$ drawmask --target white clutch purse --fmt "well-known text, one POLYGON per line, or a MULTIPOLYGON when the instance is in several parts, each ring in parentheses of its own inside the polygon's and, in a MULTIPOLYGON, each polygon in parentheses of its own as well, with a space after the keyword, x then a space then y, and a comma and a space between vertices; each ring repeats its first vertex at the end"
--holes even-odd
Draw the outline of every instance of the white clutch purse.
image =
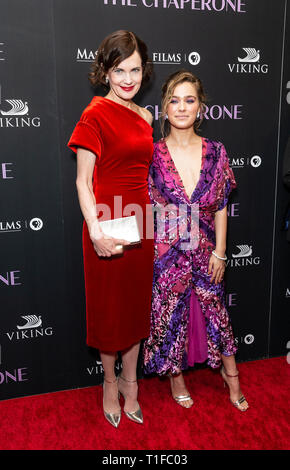
POLYGON ((118 239, 123 239, 133 244, 140 243, 141 240, 136 217, 134 214, 134 216, 122 217, 123 218, 112 219, 100 222, 98 222, 104 234, 118 239))

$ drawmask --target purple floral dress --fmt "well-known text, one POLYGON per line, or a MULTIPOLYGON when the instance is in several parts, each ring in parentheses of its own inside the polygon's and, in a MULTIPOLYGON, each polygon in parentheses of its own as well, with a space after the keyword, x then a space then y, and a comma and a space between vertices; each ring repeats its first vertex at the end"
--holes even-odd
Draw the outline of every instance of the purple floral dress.
POLYGON ((199 181, 190 198, 186 193, 180 176, 171 157, 164 138, 154 144, 154 153, 149 178, 150 197, 155 213, 155 252, 150 335, 144 344, 144 372, 148 374, 152 373, 165 374, 169 372, 173 373, 199 362, 207 361, 209 366, 216 369, 221 363, 221 353, 227 356, 235 354, 237 350, 225 302, 224 282, 217 284, 210 282, 211 275, 208 274, 208 265, 212 250, 215 248, 215 233, 214 226, 215 212, 226 207, 230 192, 236 185, 233 173, 229 166, 228 158, 223 144, 202 137, 202 163, 199 181))

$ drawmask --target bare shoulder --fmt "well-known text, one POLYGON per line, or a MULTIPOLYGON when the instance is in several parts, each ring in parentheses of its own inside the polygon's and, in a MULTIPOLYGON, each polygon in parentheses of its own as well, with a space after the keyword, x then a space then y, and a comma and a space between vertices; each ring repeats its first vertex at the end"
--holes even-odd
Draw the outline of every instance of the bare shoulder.
POLYGON ((149 125, 152 125, 153 119, 153 117, 151 113, 148 109, 140 107, 139 108, 139 112, 142 117, 147 121, 149 125))

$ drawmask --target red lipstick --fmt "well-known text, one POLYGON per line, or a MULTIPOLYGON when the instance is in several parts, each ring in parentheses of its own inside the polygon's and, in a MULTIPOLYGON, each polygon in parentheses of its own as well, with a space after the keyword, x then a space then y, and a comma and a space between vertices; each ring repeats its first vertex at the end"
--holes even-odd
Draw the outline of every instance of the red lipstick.
POLYGON ((134 85, 130 87, 122 87, 121 85, 122 90, 126 91, 124 92, 129 92, 133 90, 134 89, 134 85))

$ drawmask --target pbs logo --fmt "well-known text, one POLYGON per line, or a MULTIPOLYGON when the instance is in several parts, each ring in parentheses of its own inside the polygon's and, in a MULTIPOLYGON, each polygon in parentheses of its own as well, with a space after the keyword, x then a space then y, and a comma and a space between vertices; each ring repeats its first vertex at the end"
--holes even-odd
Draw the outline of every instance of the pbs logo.
POLYGON ((262 161, 261 157, 257 155, 255 155, 251 158, 250 162, 251 166, 255 168, 259 167, 261 165, 262 161))
POLYGON ((197 52, 191 52, 188 56, 188 62, 192 65, 196 65, 200 63, 201 58, 199 53, 197 52))
POLYGON ((252 344, 254 342, 254 338, 255 339, 253 334, 247 334, 244 338, 244 343, 248 345, 252 344))
POLYGON ((31 219, 29 223, 30 228, 35 231, 41 230, 43 226, 43 221, 41 219, 36 217, 36 218, 31 219))

